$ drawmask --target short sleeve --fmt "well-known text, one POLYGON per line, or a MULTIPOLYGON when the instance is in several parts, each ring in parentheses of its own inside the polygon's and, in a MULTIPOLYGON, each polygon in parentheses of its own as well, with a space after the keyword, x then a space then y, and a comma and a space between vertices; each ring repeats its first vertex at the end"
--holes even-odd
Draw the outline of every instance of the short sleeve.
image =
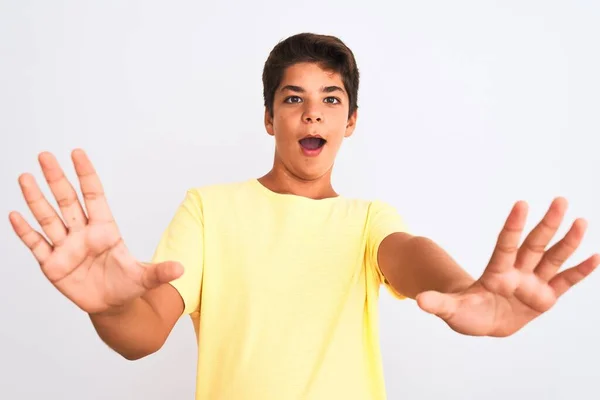
POLYGON ((152 262, 157 263, 167 261, 175 261, 181 263, 184 269, 183 275, 170 283, 180 293, 185 305, 183 314, 190 314, 199 311, 203 266, 203 219, 201 198, 198 192, 193 190, 188 190, 170 222, 161 237, 153 256, 152 262))
POLYGON ((404 299, 405 297, 394 289, 385 278, 380 268, 378 261, 378 252, 380 244, 385 238, 391 234, 399 232, 409 232, 404 220, 394 207, 384 202, 378 201, 373 201, 370 206, 368 224, 367 250, 368 254, 368 263, 379 283, 384 285, 393 296, 399 299, 404 299))

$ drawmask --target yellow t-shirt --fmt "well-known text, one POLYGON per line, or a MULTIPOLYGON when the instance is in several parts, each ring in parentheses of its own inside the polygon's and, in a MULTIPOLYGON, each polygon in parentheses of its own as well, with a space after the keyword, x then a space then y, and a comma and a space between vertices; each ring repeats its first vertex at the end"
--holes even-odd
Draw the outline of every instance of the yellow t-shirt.
POLYGON ((185 313, 192 316, 198 342, 196 399, 222 400, 369 399, 386 399, 379 343, 378 318, 378 294, 382 282, 397 298, 403 298, 386 283, 377 264, 377 250, 381 241, 391 233, 406 230, 402 219, 389 204, 339 197, 319 200, 272 192, 255 179, 246 181, 190 189, 162 237, 152 262, 172 260, 181 262, 185 270, 184 275, 172 283, 185 301, 185 313))

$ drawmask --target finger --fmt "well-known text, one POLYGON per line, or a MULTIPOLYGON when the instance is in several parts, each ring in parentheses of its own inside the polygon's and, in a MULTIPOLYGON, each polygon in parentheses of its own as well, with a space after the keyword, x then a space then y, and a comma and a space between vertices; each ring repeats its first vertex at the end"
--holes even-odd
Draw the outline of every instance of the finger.
POLYGON ((24 197, 32 213, 51 242, 55 245, 60 245, 67 235, 67 229, 54 208, 50 204, 42 193, 34 178, 31 174, 22 174, 19 178, 19 183, 24 197))
POLYGON ((416 300, 420 308, 426 312, 437 316, 447 321, 452 318, 455 313, 458 306, 458 300, 453 296, 435 291, 427 291, 417 295, 416 300))
POLYGON ((572 287, 588 276, 592 272, 593 272, 600 263, 600 254, 596 254, 574 267, 572 267, 560 273, 550 280, 549 284, 554 290, 557 297, 560 297, 572 287))
POLYGON ((104 190, 100 180, 91 162, 85 152, 81 149, 77 149, 72 152, 72 158, 77 175, 79 179, 82 193, 90 221, 103 222, 109 222, 113 221, 113 216, 106 200, 104 190))
POLYGON ((157 264, 146 264, 144 267, 145 269, 142 275, 142 285, 148 290, 155 288, 165 283, 171 282, 179 277, 183 274, 183 268, 180 263, 169 261, 157 264))
POLYGON ((87 223, 87 217, 79 200, 75 189, 67 179, 62 169, 54 156, 51 153, 45 152, 39 155, 38 159, 45 177, 61 211, 66 226, 71 230, 78 230, 84 227, 87 223))
POLYGON ((19 212, 11 212, 9 215, 9 220, 16 234, 21 240, 30 250, 40 265, 43 265, 50 256, 52 252, 52 247, 44 237, 38 232, 33 229, 21 215, 19 212))
POLYGON ((538 224, 529 234, 518 251, 515 266, 525 271, 533 271, 544 255, 547 246, 556 233, 564 217, 567 206, 567 199, 559 197, 553 201, 548 210, 542 219, 538 224))
POLYGON ((575 251, 580 245, 587 227, 587 222, 583 219, 577 219, 563 238, 549 249, 542 258, 534 272, 543 280, 547 282, 554 277, 560 268, 565 262, 575 251))
POLYGON ((513 268, 518 250, 522 232, 524 228, 527 215, 527 204, 523 201, 518 201, 513 207, 507 219, 503 228, 500 233, 494 250, 488 266, 485 271, 499 273, 505 272, 513 268))

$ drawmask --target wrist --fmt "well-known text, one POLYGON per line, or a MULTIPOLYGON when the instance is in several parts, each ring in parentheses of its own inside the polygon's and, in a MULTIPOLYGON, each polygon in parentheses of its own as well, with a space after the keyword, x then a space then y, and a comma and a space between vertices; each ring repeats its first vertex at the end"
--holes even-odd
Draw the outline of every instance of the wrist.
POLYGON ((465 278, 455 282, 451 283, 445 291, 445 293, 449 294, 453 294, 462 292, 469 288, 470 287, 475 283, 475 280, 469 277, 470 278, 465 278))
POLYGON ((101 311, 89 313, 90 317, 107 318, 121 317, 126 314, 132 309, 134 309, 135 304, 141 299, 137 298, 124 304, 116 306, 111 306, 101 311))

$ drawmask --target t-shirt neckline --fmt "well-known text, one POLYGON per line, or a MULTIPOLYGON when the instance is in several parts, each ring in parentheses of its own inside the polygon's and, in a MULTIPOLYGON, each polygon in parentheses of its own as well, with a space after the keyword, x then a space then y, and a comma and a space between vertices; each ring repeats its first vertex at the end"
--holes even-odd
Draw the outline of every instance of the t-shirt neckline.
POLYGON ((281 193, 275 192, 265 186, 256 178, 250 179, 250 183, 266 196, 274 199, 296 201, 300 201, 309 203, 320 204, 335 202, 343 198, 343 196, 339 195, 332 197, 320 199, 315 199, 303 196, 293 194, 289 193, 281 193))

